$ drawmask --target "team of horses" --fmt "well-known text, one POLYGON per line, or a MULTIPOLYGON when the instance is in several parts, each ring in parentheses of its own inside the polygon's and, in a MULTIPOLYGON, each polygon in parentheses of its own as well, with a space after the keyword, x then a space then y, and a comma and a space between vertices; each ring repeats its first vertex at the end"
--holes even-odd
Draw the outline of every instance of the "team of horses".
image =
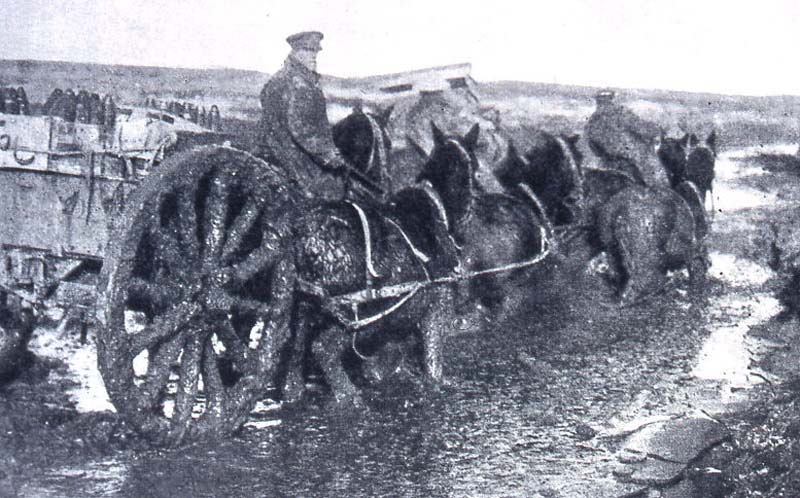
POLYGON ((344 156, 371 182, 384 190, 374 200, 315 201, 292 221, 292 242, 285 263, 293 287, 291 329, 285 336, 282 398, 292 401, 302 395, 310 365, 318 366, 336 400, 359 404, 359 392, 352 379, 370 363, 363 361, 395 342, 416 351, 424 377, 435 384, 442 380, 442 339, 453 333, 462 311, 480 304, 499 314, 508 311, 508 300, 534 287, 538 268, 512 266, 553 249, 564 255, 575 238, 590 244, 594 255, 606 253, 612 262, 620 303, 629 305, 663 290, 669 270, 687 268, 694 289, 703 281, 706 270, 704 191, 711 190, 716 145, 713 133, 704 144, 695 138, 663 140, 661 156, 673 182, 672 188, 648 186, 621 171, 583 168, 575 137, 541 133, 529 150, 518 150, 513 143, 494 171, 505 192, 489 193, 474 178, 479 165, 475 153, 480 131, 476 124, 463 136, 445 134, 431 122, 434 147, 429 153, 418 146, 399 163, 386 127, 392 110, 372 113, 359 108, 334 126, 334 139, 344 156), (356 308, 355 315, 380 317, 361 321, 356 328, 325 304, 327 297, 439 279, 464 273, 481 276, 434 285, 419 285, 403 295, 380 295, 356 308))

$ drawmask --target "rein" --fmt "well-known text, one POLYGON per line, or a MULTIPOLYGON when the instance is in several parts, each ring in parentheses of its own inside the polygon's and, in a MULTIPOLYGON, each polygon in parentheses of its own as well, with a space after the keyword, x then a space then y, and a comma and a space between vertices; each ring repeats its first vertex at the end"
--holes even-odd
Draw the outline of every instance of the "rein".
POLYGON ((382 128, 375 117, 370 114, 364 114, 370 126, 373 138, 369 159, 365 167, 365 172, 369 172, 376 164, 376 160, 379 168, 379 173, 382 173, 384 167, 387 163, 387 152, 382 128))
POLYGON ((551 252, 552 245, 545 229, 540 226, 540 249, 536 256, 529 259, 497 267, 473 272, 457 273, 449 276, 390 285, 377 288, 370 288, 335 296, 331 296, 322 288, 301 280, 297 280, 299 290, 324 300, 323 307, 347 328, 354 331, 381 320, 398 309, 410 300, 417 292, 431 286, 457 283, 463 281, 486 276, 509 272, 534 266, 548 257, 551 252), (357 305, 377 300, 385 299, 402 296, 399 301, 380 313, 361 319, 357 318, 357 313, 355 309, 357 305), (346 306, 351 307, 354 311, 356 318, 352 319, 345 317, 338 308, 346 306))

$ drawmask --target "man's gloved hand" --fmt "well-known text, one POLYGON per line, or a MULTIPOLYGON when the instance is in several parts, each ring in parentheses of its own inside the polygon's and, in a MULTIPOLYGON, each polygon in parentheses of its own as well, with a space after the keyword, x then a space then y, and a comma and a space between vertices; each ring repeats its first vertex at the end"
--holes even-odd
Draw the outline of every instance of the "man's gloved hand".
POLYGON ((340 171, 345 170, 347 166, 347 162, 342 158, 338 156, 333 156, 325 161, 323 165, 324 168, 333 171, 340 171))
POLYGON ((334 150, 323 155, 322 167, 330 171, 340 172, 346 169, 349 165, 346 159, 338 151, 334 150))

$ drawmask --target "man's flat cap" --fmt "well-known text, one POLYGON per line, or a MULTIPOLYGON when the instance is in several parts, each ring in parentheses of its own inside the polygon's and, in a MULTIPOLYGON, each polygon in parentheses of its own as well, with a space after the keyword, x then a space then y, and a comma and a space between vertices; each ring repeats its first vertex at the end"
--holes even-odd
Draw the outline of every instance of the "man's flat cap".
POLYGON ((599 100, 603 100, 610 101, 614 99, 616 94, 613 90, 608 89, 604 89, 599 91, 595 94, 595 99, 599 100))
POLYGON ((306 31, 290 35, 286 40, 293 50, 303 49, 310 50, 314 50, 318 51, 322 49, 320 43, 323 38, 323 34, 321 32, 313 31, 306 31))

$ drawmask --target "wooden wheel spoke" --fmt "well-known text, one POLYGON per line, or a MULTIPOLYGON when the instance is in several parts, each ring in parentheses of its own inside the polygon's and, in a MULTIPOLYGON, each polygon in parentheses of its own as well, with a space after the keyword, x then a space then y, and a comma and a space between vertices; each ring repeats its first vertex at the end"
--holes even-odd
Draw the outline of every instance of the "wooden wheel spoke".
POLYGON ((207 341, 203 355, 203 361, 202 368, 206 401, 206 408, 204 417, 210 417, 216 419, 223 419, 225 415, 226 401, 226 389, 223 383, 219 368, 218 359, 217 355, 212 345, 211 341, 207 341))
POLYGON ((203 345, 207 335, 196 331, 185 341, 182 356, 174 410, 172 415, 171 428, 169 439, 175 444, 180 444, 192 420, 192 413, 196 400, 198 389, 198 383, 201 366, 201 359, 203 352, 203 345))
POLYGON ((241 250, 245 237, 253 228, 255 224, 259 219, 261 212, 254 198, 249 197, 241 211, 234 221, 228 231, 227 237, 222 252, 222 256, 223 260, 227 260, 237 251, 241 250))
POLYGON ((221 175, 215 175, 210 181, 208 193, 206 197, 206 202, 203 223, 204 243, 203 247, 204 253, 204 260, 206 264, 211 263, 219 258, 225 237, 225 224, 229 208, 229 203, 226 179, 221 175))
POLYGON ((223 320, 220 327, 217 328, 216 331, 220 340, 224 345, 236 367, 243 372, 244 363, 248 356, 248 338, 244 338, 240 337, 229 320, 223 320))
POLYGON ((181 334, 176 340, 161 345, 160 347, 150 350, 146 380, 140 390, 140 404, 143 409, 150 410, 156 407, 155 404, 160 400, 160 395, 167 385, 171 371, 172 366, 176 363, 182 348, 185 341, 185 335, 181 334))
POLYGON ((184 302, 162 315, 157 316, 144 330, 132 336, 130 340, 131 344, 129 349, 132 355, 135 356, 146 349, 150 349, 174 337, 182 328, 186 324, 193 319, 196 314, 201 308, 198 304, 184 302))
POLYGON ((260 318, 269 312, 269 304, 258 300, 236 296, 234 304, 234 308, 236 308, 243 311, 255 313, 260 318))
POLYGON ((163 305, 176 302, 180 299, 182 293, 181 288, 172 281, 155 282, 136 277, 132 277, 128 284, 127 291, 129 300, 145 301, 153 305, 163 305))
POLYGON ((199 253, 199 244, 197 226, 197 216, 194 195, 194 191, 183 189, 178 194, 178 211, 176 219, 176 223, 178 232, 182 241, 186 246, 189 253, 196 258, 199 253))
POLYGON ((168 271, 170 277, 183 276, 187 275, 193 266, 192 262, 193 258, 185 249, 179 240, 176 233, 156 225, 151 228, 149 233, 155 249, 155 258, 160 262, 159 269, 168 271))
POLYGON ((279 249, 276 244, 264 243, 240 262, 231 266, 229 273, 231 276, 231 281, 237 285, 243 285, 254 277, 263 270, 269 267, 276 258, 280 256, 279 249))

